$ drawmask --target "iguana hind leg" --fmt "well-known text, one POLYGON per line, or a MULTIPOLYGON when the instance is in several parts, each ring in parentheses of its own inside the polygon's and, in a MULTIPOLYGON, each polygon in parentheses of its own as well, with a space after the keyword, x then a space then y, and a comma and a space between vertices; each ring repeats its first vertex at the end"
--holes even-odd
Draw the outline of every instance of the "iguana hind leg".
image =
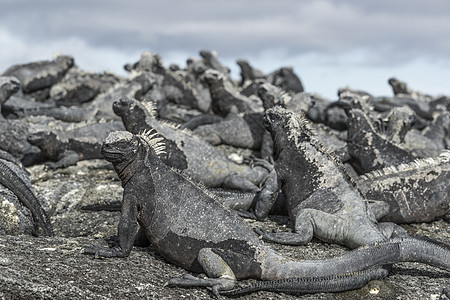
POLYGON ((166 285, 170 286, 189 287, 211 287, 214 294, 217 296, 219 295, 218 290, 227 290, 231 289, 235 286, 236 278, 233 271, 231 269, 221 256, 213 252, 212 248, 204 248, 199 251, 197 259, 200 264, 203 268, 208 277, 209 278, 202 278, 193 276, 189 274, 185 274, 179 277, 176 277, 169 280, 166 285))

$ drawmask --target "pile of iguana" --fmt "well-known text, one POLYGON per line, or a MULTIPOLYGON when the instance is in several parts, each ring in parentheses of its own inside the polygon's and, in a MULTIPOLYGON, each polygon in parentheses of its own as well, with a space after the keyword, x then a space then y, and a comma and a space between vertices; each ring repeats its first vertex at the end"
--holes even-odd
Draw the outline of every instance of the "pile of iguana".
MULTIPOLYGON (((449 213, 449 181, 450 107, 450 97, 433 97, 410 90, 404 83, 394 78, 389 80, 394 92, 394 97, 377 97, 365 92, 344 88, 338 91, 339 100, 335 102, 312 93, 306 93, 300 80, 291 67, 284 67, 266 74, 240 59, 241 81, 233 80, 229 68, 221 63, 215 51, 202 50, 199 57, 188 58, 185 68, 173 64, 166 69, 159 54, 144 52, 137 63, 125 65, 130 77, 124 78, 108 73, 92 73, 79 70, 71 56, 59 56, 52 60, 12 66, 0 76, 1 130, 0 148, 12 154, 26 166, 43 163, 52 168, 66 167, 82 159, 100 159, 102 141, 110 133, 103 148, 104 157, 113 163, 125 188, 123 203, 116 203, 112 209, 123 211, 119 228, 119 246, 108 250, 96 249, 99 255, 123 256, 128 254, 136 237, 137 219, 142 229, 136 240, 142 245, 147 237, 168 260, 191 271, 207 273, 210 278, 202 279, 189 276, 171 280, 169 284, 185 286, 211 286, 215 292, 233 287, 236 279, 251 277, 278 281, 258 284, 247 289, 227 293, 227 295, 264 289, 289 292, 339 291, 359 287, 370 279, 383 278, 389 272, 380 265, 412 260, 431 262, 448 270, 448 251, 407 237, 405 231, 394 223, 427 222, 449 213), (292 222, 294 232, 267 232, 256 230, 265 240, 298 245, 308 243, 312 237, 358 249, 341 257, 319 261, 293 262, 268 249, 237 215, 223 207, 240 210, 241 215, 264 220, 274 206, 275 201, 287 211, 292 222), (429 258, 415 256, 428 251, 429 258), (164 120, 182 123, 181 127, 164 120), (239 159, 230 160, 230 153, 239 159), (274 146, 274 160, 270 158, 274 146), (170 248, 173 243, 181 248, 170 248)), ((8 189, 6 200, 18 196, 6 209, 17 207, 26 216, 33 228, 22 232, 36 234, 38 224, 47 235, 51 235, 51 224, 40 206, 24 171, 11 165, 13 159, 1 158, 2 184, 8 189)))
MULTIPOLYGON (((223 291, 233 289, 237 279, 254 278, 270 281, 258 285, 255 290, 266 290, 308 293, 313 292, 342 291, 363 286, 368 280, 384 278, 389 272, 379 267, 384 265, 402 261, 419 261, 450 271, 450 251, 434 244, 409 238, 381 242, 363 247, 347 253, 339 257, 321 260, 292 261, 265 246, 254 232, 233 212, 226 209, 205 190, 165 164, 159 157, 165 152, 165 142, 155 129, 136 135, 123 131, 111 133, 106 139, 102 147, 102 152, 106 160, 111 162, 120 178, 124 189, 122 211, 118 228, 118 244, 110 248, 91 246, 85 248, 83 253, 106 257, 125 257, 129 255, 136 240, 148 239, 160 254, 169 261, 192 272, 206 272, 207 278, 195 277, 189 274, 169 280, 167 285, 189 287, 199 286, 212 288, 213 293, 217 295, 223 291)), ((253 289, 246 289, 242 291, 231 291, 232 294, 251 291, 253 289)))

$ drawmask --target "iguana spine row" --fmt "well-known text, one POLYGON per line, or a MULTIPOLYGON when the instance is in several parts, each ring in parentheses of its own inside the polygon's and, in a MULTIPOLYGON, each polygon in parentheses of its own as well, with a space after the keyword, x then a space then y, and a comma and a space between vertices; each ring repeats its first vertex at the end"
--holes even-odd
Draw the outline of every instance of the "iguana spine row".
POLYGON ((420 158, 408 163, 404 163, 396 166, 392 166, 386 167, 382 169, 376 170, 360 175, 360 179, 365 181, 374 179, 379 177, 386 176, 397 173, 417 169, 424 167, 428 167, 440 165, 442 163, 450 162, 450 150, 444 150, 438 157, 420 158))

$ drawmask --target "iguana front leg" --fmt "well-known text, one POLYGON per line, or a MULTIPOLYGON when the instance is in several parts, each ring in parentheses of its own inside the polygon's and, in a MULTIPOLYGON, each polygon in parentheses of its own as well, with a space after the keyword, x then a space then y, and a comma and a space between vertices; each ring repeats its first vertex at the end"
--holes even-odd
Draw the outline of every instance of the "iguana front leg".
POLYGON ((235 286, 236 278, 233 271, 231 269, 221 256, 216 253, 215 254, 211 248, 204 248, 199 251, 197 259, 200 264, 203 268, 208 277, 209 278, 202 278, 193 276, 189 274, 185 274, 171 279, 165 284, 169 286, 188 287, 211 287, 214 294, 218 297, 220 290, 230 290, 235 286))
POLYGON ((94 254, 97 258, 97 256, 104 257, 127 257, 130 253, 137 236, 138 232, 139 226, 137 222, 138 204, 136 199, 133 195, 124 196, 122 207, 122 212, 119 223, 118 228, 118 245, 111 248, 107 248, 96 246, 90 246, 85 248, 83 254, 94 254))
POLYGON ((350 217, 344 217, 314 209, 302 209, 296 214, 294 232, 266 232, 258 229, 256 232, 262 236, 264 240, 283 244, 294 245, 303 245, 311 241, 312 238, 315 237, 326 242, 344 245, 350 248, 355 248, 359 246, 385 240, 386 238, 380 231, 377 226, 364 216, 360 216, 354 215, 350 217))

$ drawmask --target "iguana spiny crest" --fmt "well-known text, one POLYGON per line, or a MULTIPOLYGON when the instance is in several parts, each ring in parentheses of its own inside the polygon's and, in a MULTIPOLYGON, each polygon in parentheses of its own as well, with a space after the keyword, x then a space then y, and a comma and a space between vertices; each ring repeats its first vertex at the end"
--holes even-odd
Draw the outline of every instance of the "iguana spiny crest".
POLYGON ((426 167, 437 166, 446 163, 450 163, 450 150, 443 150, 441 154, 438 157, 420 158, 408 163, 401 164, 397 166, 390 166, 379 170, 375 170, 364 174, 360 176, 360 180, 371 180, 380 177, 392 175, 399 173, 422 168, 426 167))

